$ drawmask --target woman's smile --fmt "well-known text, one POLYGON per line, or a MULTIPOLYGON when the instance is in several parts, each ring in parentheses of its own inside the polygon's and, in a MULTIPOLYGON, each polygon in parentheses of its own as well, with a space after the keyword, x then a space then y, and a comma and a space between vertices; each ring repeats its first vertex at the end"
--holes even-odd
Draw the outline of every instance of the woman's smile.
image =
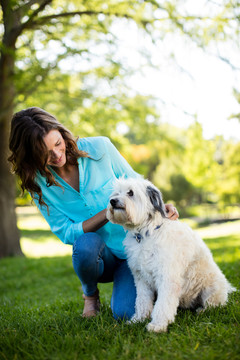
POLYGON ((48 152, 48 158, 47 165, 58 167, 63 167, 66 163, 66 147, 65 142, 61 134, 58 130, 51 130, 44 138, 45 145, 47 146, 48 152))
POLYGON ((62 155, 59 159, 51 161, 55 164, 59 164, 61 162, 62 158, 62 155))

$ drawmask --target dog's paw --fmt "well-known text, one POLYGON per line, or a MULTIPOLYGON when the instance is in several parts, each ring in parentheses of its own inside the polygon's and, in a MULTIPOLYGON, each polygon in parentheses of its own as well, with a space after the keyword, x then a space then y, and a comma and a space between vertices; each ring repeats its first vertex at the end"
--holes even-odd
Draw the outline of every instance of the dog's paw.
POLYGON ((141 318, 140 318, 135 315, 133 315, 131 319, 127 321, 127 324, 133 324, 141 321, 141 318))
POLYGON ((167 326, 164 326, 160 324, 154 323, 152 323, 152 322, 147 325, 147 330, 151 332, 155 332, 159 333, 162 332, 166 332, 167 330, 167 326))
POLYGON ((203 313, 206 309, 203 307, 201 306, 197 308, 196 311, 196 312, 198 315, 203 313))

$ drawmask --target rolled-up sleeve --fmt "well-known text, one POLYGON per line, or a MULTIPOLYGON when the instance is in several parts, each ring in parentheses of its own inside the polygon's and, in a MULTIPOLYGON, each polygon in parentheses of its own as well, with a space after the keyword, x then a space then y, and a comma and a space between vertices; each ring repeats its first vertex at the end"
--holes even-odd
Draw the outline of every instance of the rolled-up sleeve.
POLYGON ((68 244, 73 245, 73 244, 77 237, 81 236, 84 233, 83 230, 82 222, 75 222, 68 217, 60 211, 58 210, 44 198, 43 199, 48 206, 49 207, 39 205, 38 200, 34 198, 34 201, 38 208, 41 213, 49 225, 52 231, 64 244, 68 244))

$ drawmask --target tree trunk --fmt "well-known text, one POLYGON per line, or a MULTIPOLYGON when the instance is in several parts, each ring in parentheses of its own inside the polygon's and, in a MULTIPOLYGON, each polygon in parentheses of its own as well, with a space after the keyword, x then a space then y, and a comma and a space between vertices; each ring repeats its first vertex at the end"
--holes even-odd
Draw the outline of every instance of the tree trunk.
POLYGON ((16 222, 15 205, 15 193, 16 185, 14 177, 9 170, 9 166, 7 162, 7 155, 9 132, 8 126, 10 122, 6 115, 6 120, 0 122, 0 189, 0 258, 9 256, 22 255, 22 253, 19 240, 20 240, 19 233, 16 222))
POLYGON ((9 256, 22 255, 22 253, 19 240, 20 240, 19 233, 16 222, 15 205, 15 197, 16 185, 14 176, 10 172, 10 167, 7 160, 9 153, 8 148, 8 144, 11 120, 13 113, 14 87, 12 79, 12 73, 11 69, 13 65, 13 58, 11 62, 3 56, 0 62, 0 258, 9 256))
POLYGON ((8 23, 5 18, 5 30, 1 52, 0 67, 0 258, 9 256, 22 255, 22 253, 19 240, 20 240, 19 231, 17 227, 15 209, 15 194, 16 186, 14 177, 10 172, 10 167, 7 160, 9 154, 8 147, 9 136, 11 120, 13 113, 13 108, 15 92, 14 85, 14 80, 15 44, 20 31, 17 32, 14 27, 14 20, 10 13, 9 9, 5 10, 7 7, 5 2, 4 15, 10 17, 8 23))

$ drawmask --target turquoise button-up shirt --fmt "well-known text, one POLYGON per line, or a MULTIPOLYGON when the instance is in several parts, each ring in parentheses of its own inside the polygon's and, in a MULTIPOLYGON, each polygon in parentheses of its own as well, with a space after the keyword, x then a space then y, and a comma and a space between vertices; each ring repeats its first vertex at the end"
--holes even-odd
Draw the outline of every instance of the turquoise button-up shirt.
MULTIPOLYGON (((88 152, 89 158, 78 158, 79 178, 79 192, 74 189, 68 184, 52 170, 57 181, 62 187, 53 185, 49 187, 46 184, 46 178, 38 174, 36 179, 42 190, 43 195, 43 199, 49 208, 49 215, 46 206, 40 206, 37 200, 34 200, 40 211, 50 226, 53 233, 65 244, 73 244, 76 238, 83 234, 83 230, 82 223, 107 207, 110 195, 113 189, 113 184, 115 179, 123 176, 128 177, 136 177, 141 176, 135 172, 117 150, 107 137, 93 137, 87 138, 79 139, 77 143, 79 149, 88 152)), ((115 256, 122 259, 126 258, 122 242, 126 234, 122 226, 109 222, 95 232, 99 234, 115 256)))

